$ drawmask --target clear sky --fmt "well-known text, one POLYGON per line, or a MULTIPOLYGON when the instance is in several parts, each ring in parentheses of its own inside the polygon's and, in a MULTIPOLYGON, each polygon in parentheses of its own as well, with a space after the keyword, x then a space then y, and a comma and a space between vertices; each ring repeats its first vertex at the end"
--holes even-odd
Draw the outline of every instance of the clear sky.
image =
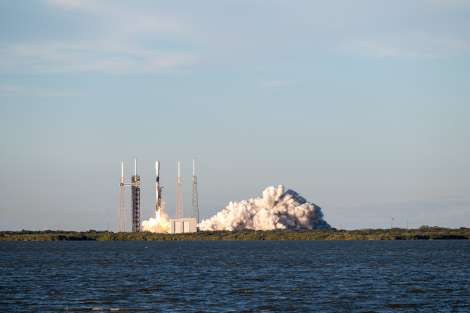
POLYGON ((160 158, 165 201, 170 215, 174 212, 176 161, 183 161, 184 211, 190 212, 191 158, 198 158, 201 217, 208 217, 231 201, 258 195, 266 186, 283 183, 323 208, 326 220, 334 226, 345 228, 389 227, 393 216, 395 226, 435 225, 457 227, 470 225, 470 1, 448 0, 410 1, 284 1, 268 0, 154 1, 87 1, 83 0, 0 1, 0 229, 116 229, 120 160, 126 160, 128 175, 132 158, 138 156, 142 181, 143 218, 151 217, 153 204, 153 163, 160 158))

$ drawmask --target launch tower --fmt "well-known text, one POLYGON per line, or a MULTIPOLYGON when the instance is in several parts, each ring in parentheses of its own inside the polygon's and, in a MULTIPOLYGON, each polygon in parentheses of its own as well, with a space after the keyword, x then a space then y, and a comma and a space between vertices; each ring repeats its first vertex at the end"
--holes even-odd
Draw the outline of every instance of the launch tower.
POLYGON ((197 182, 196 167, 195 161, 193 158, 192 187, 192 200, 193 216, 196 220, 197 224, 199 224, 199 215, 198 196, 197 182))
POLYGON ((181 172, 181 162, 177 160, 177 172, 176 191, 176 209, 175 211, 176 219, 178 219, 182 218, 182 191, 181 172))
POLYGON ((135 232, 140 232, 140 188, 141 184, 140 177, 137 173, 137 159, 134 159, 134 174, 131 178, 132 205, 132 231, 135 232))

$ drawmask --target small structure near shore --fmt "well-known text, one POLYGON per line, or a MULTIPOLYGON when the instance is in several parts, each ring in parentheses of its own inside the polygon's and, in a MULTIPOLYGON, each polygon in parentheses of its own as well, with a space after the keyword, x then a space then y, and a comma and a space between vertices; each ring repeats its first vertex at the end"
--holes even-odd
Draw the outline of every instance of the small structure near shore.
POLYGON ((176 219, 170 219, 170 234, 189 233, 193 233, 197 232, 197 223, 196 218, 180 218, 176 219))

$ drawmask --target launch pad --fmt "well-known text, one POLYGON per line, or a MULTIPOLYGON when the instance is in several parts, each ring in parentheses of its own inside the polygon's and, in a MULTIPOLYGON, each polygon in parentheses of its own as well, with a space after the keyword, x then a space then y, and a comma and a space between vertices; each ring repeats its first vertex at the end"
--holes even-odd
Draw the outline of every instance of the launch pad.
POLYGON ((183 217, 182 195, 181 162, 177 161, 176 195, 175 210, 175 219, 168 219, 168 215, 163 212, 164 203, 162 200, 162 194, 163 188, 160 184, 160 161, 155 161, 155 205, 154 207, 155 217, 141 223, 141 178, 137 173, 137 160, 134 158, 134 174, 131 178, 130 182, 125 182, 124 171, 124 162, 121 162, 120 190, 119 199, 118 221, 117 230, 120 232, 126 232, 126 213, 124 197, 125 197, 125 186, 131 186, 131 200, 132 207, 131 212, 132 232, 150 231, 151 232, 162 232, 174 234, 181 233, 192 233, 198 231, 199 215, 199 207, 195 159, 193 160, 192 183, 192 217, 183 217))

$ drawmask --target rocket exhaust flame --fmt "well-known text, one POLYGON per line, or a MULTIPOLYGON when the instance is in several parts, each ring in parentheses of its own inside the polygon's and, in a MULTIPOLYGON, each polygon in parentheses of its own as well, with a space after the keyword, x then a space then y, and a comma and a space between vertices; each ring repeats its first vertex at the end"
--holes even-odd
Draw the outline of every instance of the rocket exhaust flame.
POLYGON ((155 218, 149 218, 149 219, 142 222, 142 226, 144 231, 147 231, 155 233, 169 233, 170 231, 170 224, 168 215, 160 210, 156 212, 155 218))

